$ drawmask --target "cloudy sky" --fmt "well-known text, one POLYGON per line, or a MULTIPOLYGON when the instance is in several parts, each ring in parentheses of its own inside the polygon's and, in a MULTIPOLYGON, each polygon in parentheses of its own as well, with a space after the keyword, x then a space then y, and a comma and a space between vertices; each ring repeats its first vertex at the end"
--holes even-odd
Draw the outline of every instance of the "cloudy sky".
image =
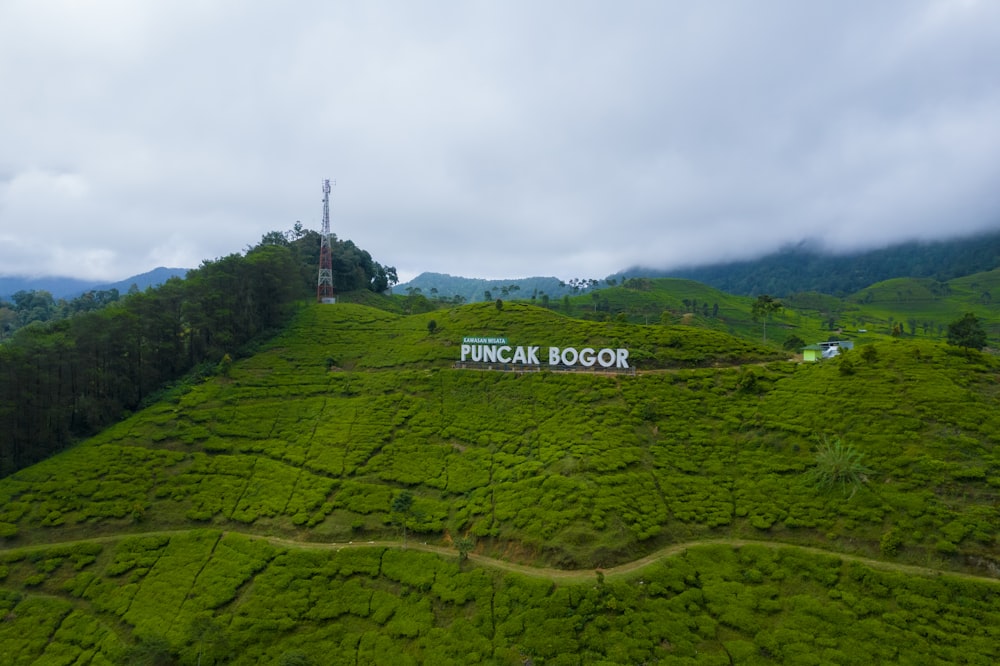
POLYGON ((600 278, 636 264, 663 268, 755 256, 804 240, 838 253, 912 239, 935 239, 1000 228, 1000 2, 965 0, 560 1, 488 1, 0 0, 0 273, 117 280, 161 265, 187 267, 247 248, 268 231, 322 225, 322 179, 333 178, 332 228, 408 279, 425 270, 492 279, 545 275, 600 278))

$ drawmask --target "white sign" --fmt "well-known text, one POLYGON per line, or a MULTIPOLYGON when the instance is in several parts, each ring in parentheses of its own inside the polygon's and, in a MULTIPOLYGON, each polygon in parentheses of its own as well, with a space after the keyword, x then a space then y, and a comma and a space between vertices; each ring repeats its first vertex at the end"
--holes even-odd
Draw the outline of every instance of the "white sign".
POLYGON ((501 345, 505 345, 508 341, 506 337, 483 337, 467 336, 463 338, 463 344, 480 344, 501 345))
MULTIPOLYGON (((466 362, 541 365, 539 358, 540 346, 513 346, 506 344, 475 344, 470 341, 474 338, 465 338, 461 347, 461 361, 466 362)), ((628 362, 629 350, 605 348, 598 350, 588 347, 579 350, 571 347, 564 348, 548 347, 547 361, 549 366, 575 366, 625 369, 629 368, 628 362)))

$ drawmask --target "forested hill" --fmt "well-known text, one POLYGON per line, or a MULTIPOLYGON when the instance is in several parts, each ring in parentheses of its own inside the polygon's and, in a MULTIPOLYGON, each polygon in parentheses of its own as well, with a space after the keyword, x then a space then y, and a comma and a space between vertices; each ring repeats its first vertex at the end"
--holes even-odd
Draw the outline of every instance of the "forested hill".
POLYGON ((634 267, 615 277, 676 277, 694 280, 731 294, 752 296, 764 293, 782 297, 801 292, 818 292, 841 297, 854 293, 875 283, 896 277, 928 278, 945 281, 979 272, 989 271, 1000 266, 1000 231, 956 240, 936 242, 912 242, 850 255, 832 255, 801 247, 789 248, 756 260, 726 263, 691 268, 667 270, 634 267))
MULTIPOLYGON (((290 232, 271 232, 244 254, 235 254, 204 262, 182 279, 173 277, 157 288, 122 295, 116 290, 56 304, 47 292, 27 294, 9 307, 0 299, 0 314, 6 313, 22 326, 5 339, 0 331, 0 477, 52 455, 78 439, 89 436, 161 397, 162 392, 174 382, 197 381, 252 351, 254 344, 283 327, 302 301, 314 299, 320 239, 318 233, 297 228, 290 232)), ((333 281, 337 293, 362 290, 380 293, 395 281, 395 268, 379 264, 349 240, 334 239, 332 246, 333 281)))

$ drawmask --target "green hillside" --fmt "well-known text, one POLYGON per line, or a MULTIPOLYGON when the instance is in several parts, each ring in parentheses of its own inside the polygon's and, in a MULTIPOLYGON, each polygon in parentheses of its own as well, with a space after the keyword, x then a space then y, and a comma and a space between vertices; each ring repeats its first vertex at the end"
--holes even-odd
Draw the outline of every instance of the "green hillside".
MULTIPOLYGON (((993 302, 992 293, 1000 293, 1000 269, 943 282, 928 279, 898 278, 875 284, 844 299, 816 292, 799 292, 782 299, 784 308, 768 320, 768 341, 780 345, 793 336, 807 343, 825 340, 834 335, 861 343, 888 339, 897 323, 905 338, 944 341, 948 325, 971 311, 980 319, 992 347, 1000 347, 1000 311, 993 302)), ((635 323, 668 323, 710 328, 745 338, 762 339, 762 325, 751 316, 754 298, 729 294, 700 283, 678 278, 630 278, 619 286, 596 290, 553 305, 558 311, 586 319, 622 319, 635 323)))
POLYGON ((859 305, 853 310, 852 320, 872 322, 879 326, 891 328, 890 322, 898 322, 909 335, 942 338, 948 324, 966 312, 972 312, 980 318, 994 346, 1000 338, 1000 310, 993 304, 991 290, 1000 289, 1000 269, 943 282, 927 279, 897 278, 875 284, 847 299, 859 305))
MULTIPOLYGON (((0 480, 0 651, 13 663, 386 663, 751 663, 996 662, 1000 657, 1000 567, 998 359, 928 340, 887 337, 822 364, 796 364, 767 346, 702 326, 571 319, 541 306, 482 303, 406 317, 367 305, 308 306, 261 352, 167 398, 61 454, 0 480), (464 336, 503 336, 513 345, 625 347, 638 373, 464 371, 453 368, 464 336)), ((720 304, 716 318, 744 319, 750 303, 693 286, 683 299, 720 304)), ((775 318, 789 329, 819 319, 793 311, 775 318)), ((607 290, 608 303, 659 289, 607 290)))

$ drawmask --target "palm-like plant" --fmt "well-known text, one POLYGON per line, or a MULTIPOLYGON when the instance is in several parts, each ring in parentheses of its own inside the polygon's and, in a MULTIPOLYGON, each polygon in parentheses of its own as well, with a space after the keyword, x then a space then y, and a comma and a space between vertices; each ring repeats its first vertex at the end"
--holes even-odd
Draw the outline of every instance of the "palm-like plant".
POLYGON ((765 343, 767 342, 766 333, 766 324, 768 319, 783 308, 782 302, 766 294, 760 294, 751 307, 751 313, 754 321, 763 320, 763 338, 765 343))
POLYGON ((823 489, 827 489, 840 486, 845 494, 850 487, 852 496, 861 485, 867 482, 867 475, 873 471, 862 462, 864 456, 849 445, 844 445, 839 437, 827 442, 825 438, 815 457, 816 465, 808 473, 810 477, 817 486, 823 489))

